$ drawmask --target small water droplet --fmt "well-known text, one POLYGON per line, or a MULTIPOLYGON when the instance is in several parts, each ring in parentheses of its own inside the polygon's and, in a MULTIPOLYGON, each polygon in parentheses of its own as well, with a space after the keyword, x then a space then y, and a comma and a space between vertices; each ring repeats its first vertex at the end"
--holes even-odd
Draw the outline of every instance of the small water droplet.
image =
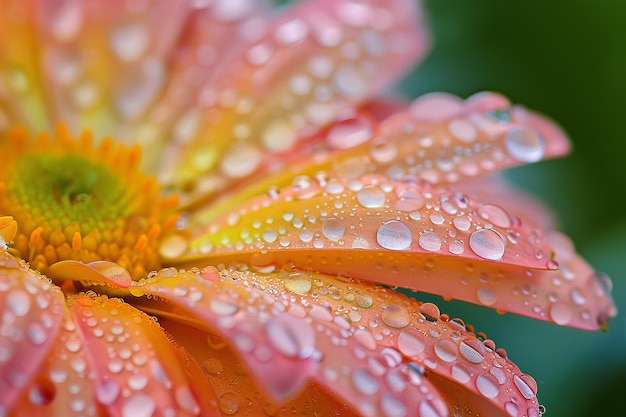
POLYGON ((28 294, 24 290, 20 289, 15 289, 7 295, 6 301, 9 312, 18 317, 24 316, 28 314, 31 306, 31 300, 28 294))
POLYGON ((221 411, 226 415, 232 415, 236 414, 239 410, 240 406, 239 400, 239 396, 232 392, 224 392, 219 398, 219 406, 221 411))
POLYGON ((555 302, 550 308, 549 313, 551 318, 556 324, 565 325, 569 323, 572 317, 572 311, 570 307, 567 303, 561 302, 555 302))
POLYGON ((425 250, 433 252, 440 251, 442 243, 441 239, 437 233, 433 232, 424 232, 419 238, 418 242, 419 246, 425 250))
POLYGON ((109 405, 113 403, 117 398, 120 392, 120 387, 114 380, 104 377, 101 382, 97 384, 95 392, 96 397, 99 402, 104 405, 109 405))

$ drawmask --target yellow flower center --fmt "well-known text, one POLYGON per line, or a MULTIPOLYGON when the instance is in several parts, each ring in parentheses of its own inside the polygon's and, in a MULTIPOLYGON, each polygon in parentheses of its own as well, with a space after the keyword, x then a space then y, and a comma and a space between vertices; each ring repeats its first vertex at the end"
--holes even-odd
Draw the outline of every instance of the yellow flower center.
POLYGON ((13 255, 29 262, 32 268, 46 274, 54 263, 71 260, 87 263, 101 260, 113 262, 128 270, 134 279, 145 277, 148 271, 160 268, 158 249, 161 236, 174 226, 176 218, 172 211, 177 202, 176 196, 161 198, 159 185, 152 178, 144 176, 138 169, 140 155, 139 148, 125 146, 107 138, 94 148, 89 134, 85 133, 76 140, 61 126, 53 139, 43 134, 33 140, 24 130, 17 128, 12 130, 5 141, 0 142, 2 165, 0 169, 0 216, 13 216, 18 226, 13 242, 9 242, 9 250, 13 255))

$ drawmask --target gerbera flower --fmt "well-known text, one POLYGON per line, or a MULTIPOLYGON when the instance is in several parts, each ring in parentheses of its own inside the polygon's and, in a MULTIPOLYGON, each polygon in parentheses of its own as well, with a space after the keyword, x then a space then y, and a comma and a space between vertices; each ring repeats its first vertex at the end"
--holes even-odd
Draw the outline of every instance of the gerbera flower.
POLYGON ((377 98, 383 89, 424 55, 430 42, 414 0, 328 0, 300 2, 277 10, 258 0, 144 1, 6 0, 0 15, 0 354, 0 416, 68 415, 161 416, 187 415, 310 416, 442 416, 483 415, 536 416, 541 413, 535 380, 520 370, 493 341, 460 320, 394 290, 398 287, 429 292, 579 328, 600 330, 615 313, 608 276, 596 273, 576 253, 567 237, 550 229, 550 216, 540 206, 493 176, 496 170, 560 155, 569 150, 565 135, 552 122, 493 93, 478 94, 465 100, 446 94, 430 94, 409 104, 396 97, 377 98))

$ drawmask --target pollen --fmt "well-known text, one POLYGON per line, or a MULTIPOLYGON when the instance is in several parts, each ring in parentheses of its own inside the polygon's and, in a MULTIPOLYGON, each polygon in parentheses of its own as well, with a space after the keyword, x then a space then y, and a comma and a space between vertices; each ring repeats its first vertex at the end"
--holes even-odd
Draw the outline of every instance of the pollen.
POLYGON ((0 141, 0 153, 3 159, 0 177, 0 228, 9 252, 16 257, 30 263, 30 267, 46 274, 51 265, 63 261, 72 260, 87 263, 98 261, 114 262, 127 270, 135 280, 145 277, 149 271, 161 268, 158 247, 162 237, 174 228, 177 217, 176 211, 177 199, 175 195, 163 196, 159 184, 151 177, 144 175, 139 168, 141 149, 120 144, 107 137, 95 146, 89 132, 84 132, 76 139, 64 127, 59 126, 53 137, 43 134, 33 138, 22 128, 13 128, 5 140, 0 141))

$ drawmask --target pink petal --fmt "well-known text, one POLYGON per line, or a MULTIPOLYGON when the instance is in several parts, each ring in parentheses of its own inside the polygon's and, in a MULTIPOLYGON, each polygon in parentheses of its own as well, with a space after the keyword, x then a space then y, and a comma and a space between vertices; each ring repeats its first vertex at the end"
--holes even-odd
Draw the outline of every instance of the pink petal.
POLYGON ((40 367, 53 348, 62 319, 63 295, 60 290, 43 277, 26 270, 18 264, 12 256, 0 248, 0 327, 2 331, 0 339, 0 411, 5 412, 12 409, 33 382, 40 367))
POLYGON ((355 180, 301 177, 296 178, 292 186, 281 190, 270 190, 268 195, 252 200, 204 226, 191 228, 194 239, 188 248, 182 247, 178 258, 169 261, 179 264, 191 263, 195 265, 243 262, 259 268, 292 264, 301 269, 340 274, 386 284, 414 289, 486 305, 504 311, 509 311, 583 328, 600 328, 615 311, 609 291, 598 285, 590 268, 566 244, 521 219, 512 217, 500 206, 480 202, 462 194, 432 187, 425 183, 397 182, 378 176, 368 176, 355 180))
POLYGON ((246 44, 224 72, 199 92, 198 104, 202 113, 187 123, 187 135, 172 146, 175 164, 162 168, 168 171, 164 180, 184 184, 194 195, 213 191, 252 174, 260 168, 265 152, 276 153, 291 149, 300 137, 310 136, 333 120, 341 110, 362 103, 386 86, 420 56, 424 54, 429 42, 420 21, 415 2, 411 0, 375 0, 356 2, 345 0, 322 0, 296 3, 269 23, 269 27, 252 40, 237 40, 246 44))
MULTIPOLYGON (((455 406, 476 407, 471 411, 511 412, 514 408, 521 415, 537 413, 536 383, 507 359, 500 356, 470 333, 457 321, 448 321, 433 304, 422 304, 399 293, 346 278, 338 279, 326 275, 289 270, 266 273, 241 272, 209 268, 195 273, 165 270, 135 286, 136 296, 153 296, 152 302, 137 300, 138 305, 146 306, 155 312, 216 334, 237 351, 240 359, 270 396, 277 399, 276 407, 296 396, 308 380, 318 383, 364 415, 423 415, 448 416, 445 404, 453 411, 455 406), (445 391, 445 403, 439 395, 438 386, 454 388, 445 391)), ((206 343, 198 336, 198 343, 206 343)))

